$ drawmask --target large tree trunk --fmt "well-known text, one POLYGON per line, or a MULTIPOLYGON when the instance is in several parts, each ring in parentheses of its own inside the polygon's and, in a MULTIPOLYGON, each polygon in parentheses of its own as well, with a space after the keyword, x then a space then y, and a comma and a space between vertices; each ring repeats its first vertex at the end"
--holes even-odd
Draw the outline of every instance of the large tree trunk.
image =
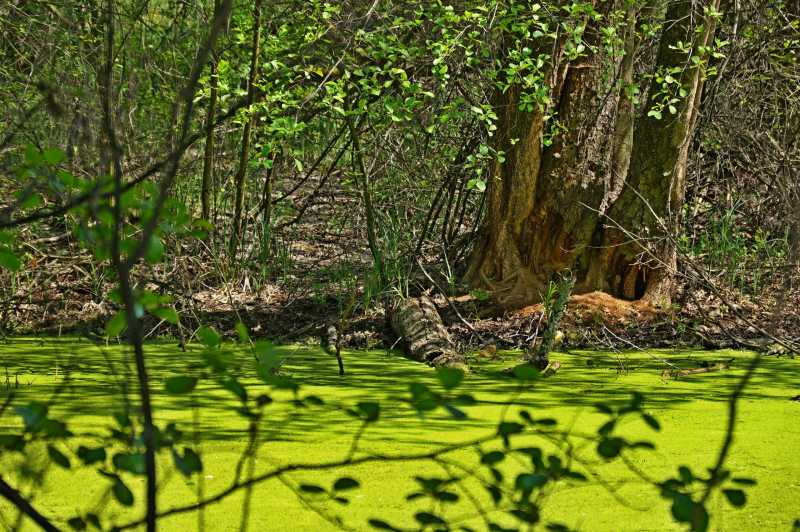
MULTIPOLYGON (((609 135, 616 125, 630 122, 630 110, 619 103, 625 87, 616 80, 629 76, 630 65, 604 50, 601 44, 600 21, 586 21, 583 40, 587 49, 598 48, 597 52, 569 61, 566 56, 565 39, 559 41, 543 74, 550 87, 550 107, 528 112, 519 111, 519 90, 514 87, 497 96, 498 132, 497 149, 506 153, 506 162, 497 164, 487 190, 488 210, 482 233, 483 239, 473 254, 467 276, 472 283, 489 288, 501 304, 511 307, 537 301, 543 288, 556 273, 572 266, 591 239, 597 223, 597 214, 585 206, 597 209, 608 203, 620 185, 610 178, 612 164, 616 164, 617 152, 626 150, 628 135, 623 128, 618 135, 609 135), (561 131, 550 141, 546 140, 556 129, 561 131), (546 114, 555 117, 545 121, 546 114)), ((602 13, 607 16, 625 2, 597 2, 602 13)), ((628 16, 635 17, 632 7, 628 16)), ((632 41, 634 34, 625 37, 632 41)))
MULTIPOLYGON (((656 263, 640 264, 641 244, 628 242, 626 233, 614 227, 614 222, 631 231, 662 235, 675 228, 685 186, 686 159, 702 90, 703 63, 695 66, 685 52, 674 50, 679 41, 691 44, 691 56, 713 39, 714 20, 692 10, 692 0, 677 0, 668 7, 655 67, 656 73, 678 66, 683 74, 674 73, 686 94, 673 104, 675 115, 665 111, 660 121, 646 114, 662 95, 654 89, 638 121, 630 88, 634 79, 637 9, 628 2, 595 2, 605 18, 588 22, 583 39, 591 53, 569 63, 563 56, 563 47, 556 47, 549 73, 552 107, 547 114, 557 117, 561 131, 547 147, 544 138, 555 122, 546 122, 544 109, 528 113, 518 110, 519 94, 514 88, 496 97, 499 120, 498 149, 506 153, 507 162, 496 165, 487 191, 488 209, 480 241, 473 254, 467 276, 472 283, 492 290, 499 303, 510 308, 538 301, 546 284, 559 272, 570 268, 576 278, 575 293, 603 290, 615 296, 634 300, 645 295, 663 298, 669 295, 667 265, 674 263, 674 249, 661 245, 656 263), (602 43, 601 27, 612 13, 624 15, 621 32, 624 54, 611 54, 602 43), (695 30, 704 22, 702 34, 694 38, 695 30), (659 217, 650 216, 650 203, 659 217)), ((719 0, 707 0, 707 7, 719 8, 719 0)))
MULTIPOLYGON (((704 50, 712 45, 717 20, 712 17, 702 17, 702 10, 694 8, 692 0, 681 0, 672 3, 667 13, 667 21, 677 21, 665 30, 659 48, 657 64, 662 73, 671 68, 680 68, 679 83, 685 93, 674 105, 674 113, 665 105, 659 117, 647 112, 637 121, 629 173, 624 191, 607 214, 601 247, 591 252, 591 264, 596 276, 597 287, 626 299, 645 299, 657 305, 670 303, 677 260, 675 240, 681 221, 681 212, 684 201, 689 147, 699 111, 705 76, 705 62, 710 58, 704 50), (689 55, 677 49, 679 42, 694 44, 689 55), (702 34, 695 36, 697 27, 702 28, 702 34), (701 60, 697 65, 693 61, 694 56, 701 60), (690 24, 697 19, 698 25, 690 24)), ((664 99, 657 87, 651 87, 647 109, 657 109, 664 99)), ((704 6, 713 12, 719 10, 720 0, 708 0, 704 6)))

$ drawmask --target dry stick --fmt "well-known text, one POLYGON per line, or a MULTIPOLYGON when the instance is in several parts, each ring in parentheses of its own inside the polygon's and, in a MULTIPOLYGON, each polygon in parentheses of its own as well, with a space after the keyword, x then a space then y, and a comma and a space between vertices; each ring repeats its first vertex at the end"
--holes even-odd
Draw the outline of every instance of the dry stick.
POLYGON ((344 133, 347 129, 347 124, 341 128, 333 138, 326 146, 322 152, 309 169, 304 177, 293 187, 288 191, 272 201, 273 204, 276 204, 290 196, 295 192, 310 178, 344 133))
MULTIPOLYGON (((125 307, 130 339, 132 343, 144 423, 143 436, 145 447, 145 473, 147 478, 145 523, 148 532, 154 532, 156 528, 157 513, 156 500, 157 485, 155 451, 155 438, 149 382, 143 347, 141 324, 135 312, 136 303, 130 276, 131 269, 145 253, 155 230, 169 190, 175 178, 183 152, 179 152, 170 162, 167 173, 161 181, 159 193, 150 218, 146 223, 136 247, 126 260, 122 259, 120 247, 120 233, 123 221, 121 197, 123 193, 122 150, 117 139, 111 111, 111 88, 113 80, 114 46, 114 0, 107 0, 106 57, 105 71, 101 89, 105 132, 108 137, 113 163, 114 228, 111 243, 111 259, 119 279, 121 294, 125 307)), ((181 146, 185 144, 193 111, 193 98, 202 67, 230 11, 231 0, 226 0, 216 12, 214 22, 208 36, 197 56, 187 85, 180 97, 184 98, 184 111, 181 135, 177 144, 181 146)))
MULTIPOLYGON (((237 252, 243 226, 242 220, 244 208, 244 191, 252 132, 255 117, 249 115, 243 129, 239 165, 234 179, 235 191, 234 214, 230 243, 230 253, 233 259, 237 252)), ((255 93, 255 85, 259 61, 261 14, 262 0, 255 0, 253 10, 253 25, 251 59, 247 97, 248 106, 253 104, 255 93)))
POLYGON ((485 343, 485 340, 482 336, 461 314, 450 298, 429 274, 417 257, 416 262, 418 266, 423 273, 438 291, 442 294, 452 310, 454 311, 457 316, 468 329, 478 338, 481 343, 485 343))
POLYGON ((278 227, 278 229, 282 229, 300 221, 308 208, 309 208, 322 189, 333 172, 342 156, 344 155, 352 142, 352 139, 348 139, 346 143, 342 146, 325 174, 297 212, 295 217, 282 223, 278 227))
POLYGON ((603 330, 622 342, 637 350, 645 353, 651 358, 668 366, 672 367, 674 371, 681 371, 680 367, 672 363, 666 359, 655 355, 646 350, 644 350, 639 346, 628 340, 619 336, 603 324, 603 330))
POLYGON ((388 285, 383 262, 378 245, 374 225, 374 212, 371 195, 369 175, 364 164, 359 138, 350 116, 348 116, 347 121, 353 145, 353 151, 358 167, 357 173, 361 172, 361 183, 362 193, 365 209, 368 243, 382 285, 385 289, 388 285))
POLYGON ((121 256, 120 245, 120 233, 123 223, 122 200, 122 151, 117 138, 111 110, 114 52, 114 0, 107 0, 106 59, 104 75, 101 86, 104 126, 113 161, 114 197, 114 225, 111 242, 111 259, 118 276, 129 332, 133 342, 134 359, 137 372, 143 419, 143 437, 145 445, 146 503, 146 525, 148 532, 154 532, 156 528, 156 496, 157 486, 154 431, 149 381, 143 350, 141 324, 135 312, 136 303, 130 276, 130 268, 121 256))
MULTIPOLYGON (((203 169, 201 189, 201 213, 203 220, 210 221, 210 206, 211 186, 213 175, 215 140, 214 118, 216 113, 218 89, 218 82, 217 63, 216 58, 212 58, 210 65, 210 86, 209 105, 207 118, 205 144, 204 148, 203 169)), ((219 6, 219 0, 215 0, 215 11, 219 6)))
POLYGON ((277 480, 283 484, 286 488, 290 490, 306 509, 314 513, 321 518, 332 525, 337 530, 343 530, 349 532, 357 532, 357 530, 343 523, 339 517, 331 512, 327 511, 318 505, 313 504, 309 501, 309 497, 303 494, 299 488, 289 480, 280 475, 277 480))
MULTIPOLYGON (((65 214, 71 210, 93 199, 108 198, 113 197, 113 192, 100 192, 109 184, 105 181, 99 181, 91 189, 75 196, 67 202, 59 206, 46 209, 41 209, 19 218, 8 220, 0 220, 0 229, 15 227, 65 214)), ((165 170, 173 160, 182 156, 191 146, 205 135, 205 128, 200 131, 186 137, 185 141, 167 155, 167 157, 153 164, 138 176, 124 184, 122 192, 126 192, 149 178, 165 170)), ((242 108, 246 107, 246 100, 242 99, 234 104, 213 123, 215 128, 237 114, 242 108)))
MULTIPOLYGON (((453 179, 457 179, 457 172, 450 172, 446 179, 443 180, 435 196, 427 213, 422 233, 418 241, 412 256, 416 258, 419 254, 429 232, 432 228, 441 211, 443 203, 440 203, 444 192, 453 179)), ((461 169, 467 153, 471 152, 477 142, 476 136, 472 136, 467 142, 462 145, 454 161, 453 165, 456 171, 461 169)))
POLYGON ((43 515, 23 496, 15 489, 5 482, 5 481, 0 475, 0 495, 14 505, 20 512, 28 517, 32 520, 44 530, 50 532, 58 532, 60 529, 54 525, 43 515))
MULTIPOLYGON (((673 275, 679 275, 688 279, 700 282, 714 293, 727 308, 746 324, 785 348, 791 351, 797 350, 797 346, 791 341, 768 332, 740 312, 737 306, 733 305, 722 293, 715 283, 705 275, 691 258, 681 253, 680 257, 683 262, 692 267, 695 277, 691 277, 676 270, 659 256, 642 243, 649 240, 631 232, 614 219, 585 203, 581 202, 582 206, 601 215, 612 224, 614 228, 621 232, 633 242, 638 243, 643 250, 643 254, 647 255, 661 267, 665 268, 673 275)), ((631 189, 644 203, 664 231, 667 238, 671 240, 676 250, 680 249, 677 241, 671 234, 662 219, 655 212, 647 199, 642 196, 637 190, 631 189)), ((629 186, 626 182, 625 186, 629 186)))
POLYGON ((29 120, 32 117, 45 101, 45 97, 40 98, 25 111, 21 119, 15 124, 10 127, 8 132, 0 143, 0 154, 9 145, 17 133, 29 120))
POLYGON ((423 230, 419 238, 413 254, 415 258, 419 256, 422 247, 427 237, 427 235, 430 229, 429 225, 434 217, 438 217, 440 210, 440 199, 449 181, 445 180, 441 184, 432 202, 427 214, 426 219, 423 225, 423 230))

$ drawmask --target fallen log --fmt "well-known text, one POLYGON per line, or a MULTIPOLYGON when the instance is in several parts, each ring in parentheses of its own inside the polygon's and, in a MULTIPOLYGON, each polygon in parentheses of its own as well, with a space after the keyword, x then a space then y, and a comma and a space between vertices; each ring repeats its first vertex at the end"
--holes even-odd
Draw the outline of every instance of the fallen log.
POLYGON ((425 363, 435 367, 451 367, 467 370, 468 366, 465 357, 456 350, 437 310, 432 301, 426 296, 421 296, 417 298, 406 298, 396 301, 389 309, 391 327, 403 343, 406 354, 411 359, 425 363))

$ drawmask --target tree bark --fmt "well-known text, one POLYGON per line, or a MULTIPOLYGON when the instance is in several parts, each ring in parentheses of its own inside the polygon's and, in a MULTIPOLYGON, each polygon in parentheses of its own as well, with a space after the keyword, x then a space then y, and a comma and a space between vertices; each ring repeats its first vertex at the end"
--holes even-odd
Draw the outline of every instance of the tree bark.
POLYGON ((467 369, 466 358, 456 351, 449 335, 433 302, 426 295, 418 298, 409 298, 398 300, 390 310, 390 321, 393 329, 403 343, 408 357, 435 367, 453 367, 461 369, 467 369))
MULTIPOLYGON (((242 135, 242 141, 239 164, 234 178, 235 192, 234 214, 230 244, 230 252, 232 256, 236 254, 243 229, 243 215, 245 203, 245 181, 249 159, 250 146, 254 122, 254 118, 251 113, 246 119, 242 135)), ((259 62, 262 0, 255 0, 253 11, 253 22, 252 45, 250 70, 248 78, 247 107, 247 112, 252 113, 251 107, 255 98, 255 87, 259 62)))
MULTIPOLYGON (((608 202, 619 185, 610 179, 613 156, 625 158, 616 144, 618 138, 607 133, 614 129, 618 116, 631 111, 618 106, 624 87, 618 82, 624 60, 603 50, 599 22, 587 19, 582 41, 587 49, 598 49, 571 61, 566 56, 564 38, 557 43, 544 76, 549 84, 551 107, 527 113, 519 110, 519 90, 513 87, 506 93, 496 95, 496 107, 499 118, 496 147, 507 155, 505 163, 495 165, 487 190, 487 214, 482 231, 482 239, 472 256, 466 279, 473 283, 490 289, 499 303, 510 308, 538 301, 541 292, 554 275, 573 266, 583 250, 591 241, 598 217, 585 206, 597 209, 608 202)), ((600 11, 606 16, 618 9, 620 2, 596 2, 600 11)), ((623 141, 629 137, 623 129, 618 136, 623 141)), ((627 38, 631 40, 635 37, 631 31, 627 38)))
MULTIPOLYGON (((555 47, 549 74, 552 110, 527 113, 518 110, 519 95, 515 88, 497 96, 498 130, 497 149, 506 152, 506 163, 496 164, 487 191, 488 208, 480 240, 471 257, 466 280, 492 291, 497 303, 510 308, 537 302, 548 281, 561 271, 571 270, 576 278, 575 294, 601 290, 621 298, 668 301, 671 288, 669 281, 676 260, 668 237, 678 226, 685 185, 688 150, 698 112, 704 77, 707 49, 713 41, 715 18, 694 10, 692 0, 679 0, 669 3, 654 68, 655 73, 678 67, 679 86, 686 94, 673 104, 675 115, 665 113, 660 121, 647 113, 664 95, 653 89, 637 121, 633 87, 637 48, 637 8, 630 2, 594 2, 604 18, 587 21, 582 40, 590 52, 570 61, 563 56, 563 48, 555 47), (619 13, 624 17, 621 28, 623 54, 611 52, 603 43, 600 23, 619 13), (641 264, 642 242, 634 242, 615 225, 661 239, 654 264, 641 264), (545 136, 556 126, 562 131, 548 143, 545 136), (690 56, 679 50, 681 42, 689 45, 690 56), (700 62, 694 63, 691 56, 699 56, 700 62)), ((706 0, 704 7, 713 12, 719 9, 719 0, 706 0)))
MULTIPOLYGON (((624 191, 609 212, 605 223, 602 247, 592 253, 592 266, 596 274, 596 287, 627 299, 643 299, 658 305, 670 304, 673 287, 673 276, 677 267, 675 237, 681 222, 681 213, 684 200, 689 147, 698 116, 705 77, 706 48, 712 45, 717 19, 695 12, 692 0, 681 0, 670 3, 665 20, 674 22, 665 30, 660 43, 657 64, 662 69, 681 68, 680 86, 687 92, 675 104, 675 113, 663 112, 661 118, 645 113, 637 121, 628 177, 624 191), (690 55, 678 50, 680 42, 692 43, 690 55), (691 20, 700 20, 703 33, 695 37, 697 27, 691 20), (693 63, 692 56, 699 58, 700 63, 693 63)), ((658 105, 659 93, 652 88, 646 110, 658 105)), ((715 12, 719 9, 720 0, 708 0, 704 6, 715 12)))
POLYGON ((211 193, 213 176, 214 154, 215 147, 214 118, 216 114, 218 87, 217 78, 216 59, 213 57, 210 63, 211 74, 210 79, 210 88, 208 112, 206 122, 206 139, 204 148, 203 169, 201 188, 201 215, 203 220, 210 221, 211 203, 211 193))

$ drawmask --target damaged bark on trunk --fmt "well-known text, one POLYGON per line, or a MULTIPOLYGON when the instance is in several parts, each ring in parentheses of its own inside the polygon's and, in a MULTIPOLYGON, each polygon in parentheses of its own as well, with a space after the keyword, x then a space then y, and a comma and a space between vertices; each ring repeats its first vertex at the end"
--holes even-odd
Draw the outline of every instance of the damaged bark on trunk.
POLYGON ((505 153, 506 163, 495 165, 487 190, 487 213, 478 242, 471 257, 466 277, 472 285, 489 289, 499 304, 510 309, 538 302, 550 278, 569 269, 576 278, 575 294, 600 290, 619 298, 669 302, 670 280, 676 261, 671 236, 677 227, 684 194, 688 151, 699 108, 709 47, 712 43, 719 0, 708 0, 702 4, 688 0, 671 1, 664 14, 664 28, 654 63, 648 70, 657 75, 670 70, 679 81, 670 88, 682 96, 665 108, 661 120, 647 113, 662 101, 661 86, 653 80, 648 99, 637 110, 634 87, 635 62, 639 47, 637 28, 645 13, 652 15, 658 4, 636 7, 632 1, 592 2, 601 16, 587 20, 582 39, 588 52, 570 60, 565 57, 563 41, 554 46, 547 75, 550 107, 527 112, 520 110, 519 88, 513 87, 495 96, 498 125, 495 148, 505 153), (605 46, 602 24, 615 17, 619 20, 620 48, 616 51, 605 46), (554 129, 560 132, 549 141, 545 139, 554 129), (631 234, 645 236, 645 240, 631 240, 631 234), (656 260, 641 261, 646 253, 656 260))

